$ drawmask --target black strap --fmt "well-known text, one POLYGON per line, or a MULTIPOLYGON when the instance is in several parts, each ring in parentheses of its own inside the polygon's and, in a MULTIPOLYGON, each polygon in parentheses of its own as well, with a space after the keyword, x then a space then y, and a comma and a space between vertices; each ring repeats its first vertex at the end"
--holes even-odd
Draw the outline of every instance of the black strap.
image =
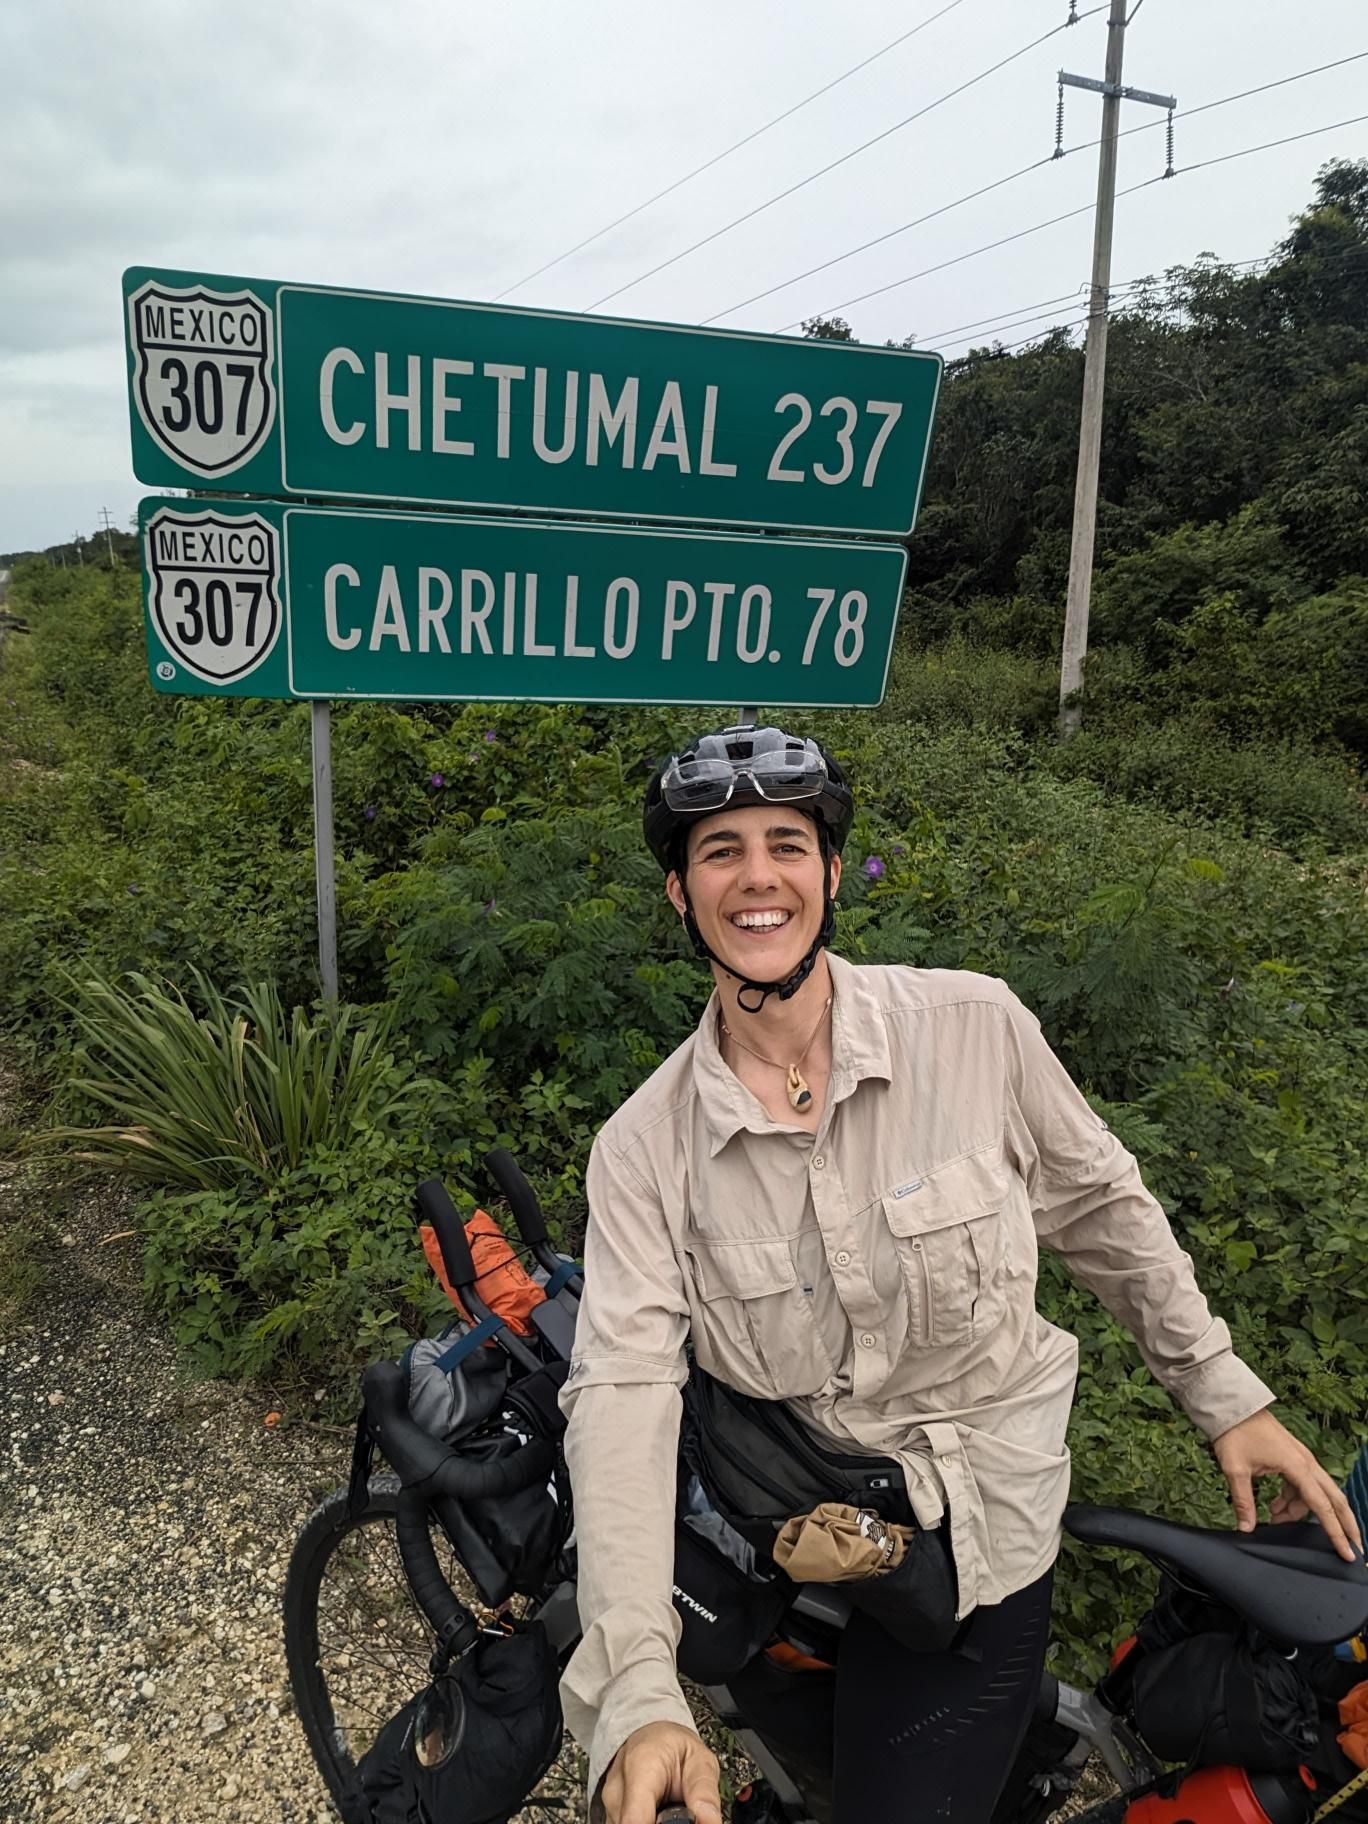
POLYGON ((349 1521, 355 1521, 364 1508, 368 1498, 368 1483, 374 1467, 376 1452, 376 1442, 370 1428, 367 1411, 363 1405, 358 1418, 350 1474, 346 1512, 349 1521))

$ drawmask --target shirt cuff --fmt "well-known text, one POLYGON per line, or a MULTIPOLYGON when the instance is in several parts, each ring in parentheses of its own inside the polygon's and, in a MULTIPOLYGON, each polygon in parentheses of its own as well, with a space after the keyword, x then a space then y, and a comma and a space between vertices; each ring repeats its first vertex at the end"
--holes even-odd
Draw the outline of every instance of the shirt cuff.
POLYGON ((1211 1442, 1233 1427, 1274 1403, 1276 1396, 1250 1367, 1231 1351, 1164 1379, 1166 1387, 1195 1424, 1211 1442))
POLYGON ((576 1689, 576 1662, 573 1658, 562 1680, 561 1695, 566 1723, 575 1739, 588 1751, 587 1787, 590 1804, 590 1824, 603 1824, 604 1814, 600 1793, 601 1783, 615 1755, 631 1734, 650 1723, 675 1722, 697 1733, 694 1718, 680 1687, 674 1666, 658 1660, 644 1660, 625 1668, 613 1681, 590 1697, 576 1689))

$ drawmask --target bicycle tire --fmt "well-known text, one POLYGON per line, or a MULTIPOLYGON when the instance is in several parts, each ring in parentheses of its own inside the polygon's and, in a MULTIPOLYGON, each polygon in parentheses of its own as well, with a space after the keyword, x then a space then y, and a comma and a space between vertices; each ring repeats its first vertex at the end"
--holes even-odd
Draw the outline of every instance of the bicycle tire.
MULTIPOLYGON (((286 1575, 283 1604, 285 1654, 296 1713, 319 1772, 345 1824, 371 1824, 369 1808, 359 1790, 355 1767, 376 1729, 427 1681, 427 1662, 436 1638, 404 1578, 394 1534, 401 1490, 398 1477, 384 1473, 370 1478, 365 1506, 354 1517, 348 1514, 348 1488, 338 1487, 315 1508, 298 1535, 286 1575), (360 1608, 374 1595, 373 1617, 384 1641, 341 1634, 349 1646, 336 1649, 337 1624, 320 1616, 331 1568, 344 1565, 347 1585, 360 1608), (356 1682, 380 1672, 385 1695, 362 1702, 355 1690, 356 1682), (352 1672, 355 1655, 357 1679, 337 1675, 352 1672)), ((563 1813, 565 1795, 583 1783, 577 1750, 570 1746, 524 1803, 520 1818, 563 1813)), ((463 1599, 478 1605, 479 1599, 445 1536, 434 1533, 444 1572, 463 1599)))

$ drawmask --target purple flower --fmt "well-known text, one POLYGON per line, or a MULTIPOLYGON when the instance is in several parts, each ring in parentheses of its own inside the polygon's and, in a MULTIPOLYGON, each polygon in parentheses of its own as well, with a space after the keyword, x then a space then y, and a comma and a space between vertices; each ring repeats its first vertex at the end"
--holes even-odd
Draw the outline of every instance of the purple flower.
POLYGON ((366 806, 363 813, 364 817, 367 822, 373 822, 377 816, 377 807, 372 804, 366 806))
POLYGON ((443 788, 445 782, 443 773, 435 772, 430 775, 430 785, 435 789, 439 789, 443 788))
POLYGON ((883 859, 877 855, 870 855, 863 864, 863 871, 866 877, 871 880, 879 880, 885 873, 886 869, 883 859))
POLYGON ((907 845, 900 843, 896 843, 891 846, 891 853, 896 857, 904 857, 907 853, 907 845))
POLYGON ((128 895, 137 895, 140 891, 139 885, 134 884, 129 884, 127 888, 128 895))
POLYGON ((497 732, 493 730, 487 730, 484 736, 484 740, 488 743, 492 743, 498 740, 497 732))

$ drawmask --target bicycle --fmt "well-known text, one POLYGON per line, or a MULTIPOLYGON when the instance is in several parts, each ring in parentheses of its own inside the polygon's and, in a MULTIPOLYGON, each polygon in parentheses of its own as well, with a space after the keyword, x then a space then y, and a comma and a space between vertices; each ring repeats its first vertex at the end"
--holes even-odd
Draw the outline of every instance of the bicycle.
MULTIPOLYGON (((525 1250, 545 1278, 546 1297, 533 1309, 528 1335, 518 1335, 481 1299, 465 1229, 439 1180, 421 1186, 417 1204, 436 1232, 448 1279, 468 1317, 453 1328, 465 1348, 488 1342, 506 1358, 510 1401, 491 1422, 519 1441, 512 1453, 481 1461, 468 1454, 468 1439, 443 1443, 410 1418, 403 1373, 395 1363, 375 1363, 362 1377, 368 1423, 395 1472, 373 1475, 360 1457, 350 1486, 333 1491, 307 1520, 292 1555, 285 1588, 286 1651, 296 1710, 323 1777, 345 1824, 370 1824, 356 1767, 379 1726, 424 1683, 430 1667, 450 1659, 497 1610, 541 1622, 563 1668, 579 1638, 570 1493, 546 1394, 563 1380, 572 1345, 583 1272, 552 1248, 537 1198, 511 1156, 497 1149, 485 1162, 510 1207, 525 1250), (564 1517, 546 1575, 520 1591, 470 1517, 476 1505, 543 1484, 553 1491, 564 1517)), ((1124 1510, 1074 1505, 1065 1513, 1065 1530, 1084 1545, 1137 1552, 1182 1586, 1220 1605, 1273 1641, 1299 1649, 1331 1649, 1368 1627, 1368 1568, 1346 1566, 1312 1524, 1259 1528, 1251 1535, 1203 1530, 1124 1510)), ((1083 1815, 1089 1824, 1120 1824, 1134 1798, 1163 1786, 1164 1770, 1124 1711, 1106 1698, 1107 1680, 1085 1692, 1046 1672, 1031 1725, 992 1824, 1037 1824, 1069 1799, 1089 1758, 1099 1756, 1119 1793, 1083 1815)), ((737 1824, 829 1824, 829 1769, 780 1745, 757 1718, 755 1696, 739 1702, 730 1681, 701 1687, 711 1707, 764 1778, 733 1810, 737 1824)), ((837 1585, 798 1586, 764 1654, 830 1666, 850 1610, 837 1585)), ((1282 1820, 1308 1817, 1311 1801, 1285 1778, 1223 1769, 1244 1811, 1220 1813, 1282 1820)), ((524 1818, 578 1806, 579 1769, 557 1766, 524 1804, 524 1818)))

